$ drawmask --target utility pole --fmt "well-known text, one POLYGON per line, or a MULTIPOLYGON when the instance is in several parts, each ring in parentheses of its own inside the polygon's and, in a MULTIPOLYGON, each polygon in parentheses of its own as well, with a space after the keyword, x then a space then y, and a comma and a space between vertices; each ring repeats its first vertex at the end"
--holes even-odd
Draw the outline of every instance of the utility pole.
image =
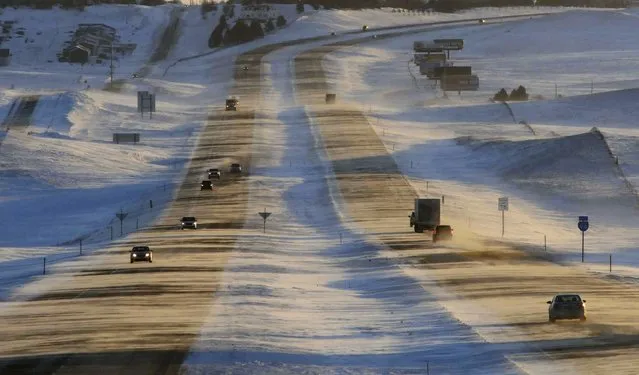
POLYGON ((113 73, 114 69, 113 62, 113 56, 114 52, 113 43, 111 43, 111 47, 110 62, 110 82, 111 86, 113 83, 113 73))

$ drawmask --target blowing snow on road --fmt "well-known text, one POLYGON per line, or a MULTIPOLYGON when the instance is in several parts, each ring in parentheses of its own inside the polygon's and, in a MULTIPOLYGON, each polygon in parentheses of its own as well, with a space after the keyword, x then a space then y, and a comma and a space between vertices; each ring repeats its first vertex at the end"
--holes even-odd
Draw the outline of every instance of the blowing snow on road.
POLYGON ((634 41, 639 18, 635 9, 593 9, 553 7, 476 8, 450 13, 410 11, 392 8, 348 10, 286 4, 237 5, 90 5, 83 10, 6 8, 0 12, 4 38, 0 40, 0 154, 0 290, 0 374, 559 374, 635 374, 639 363, 639 263, 636 232, 639 137, 635 124, 637 51, 626 47, 634 41), (442 91, 446 73, 434 81, 425 74, 432 58, 443 70, 470 66, 480 82, 476 87, 442 91), (418 199, 427 197, 440 207, 434 232, 409 226, 418 199), (231 39, 244 21, 266 34, 243 44, 231 39), (503 86, 508 94, 522 84, 528 100, 493 97, 503 86), (155 95, 155 112, 139 111, 141 91, 155 95), (579 295, 585 300, 570 308, 553 298, 557 294, 579 295), (576 222, 579 216, 590 217, 583 248, 576 222), (436 39, 463 40, 463 47, 447 52, 436 39), (510 198, 507 212, 497 210, 499 197, 510 198), (185 228, 181 218, 196 218, 197 228, 185 228), (572 307, 582 320, 562 321, 572 307), (438 241, 440 233, 452 233, 452 241, 438 241), (427 57, 417 51, 425 45, 432 50, 427 57), (130 252, 134 246, 149 246, 149 250, 130 252), (134 134, 136 142, 119 142, 134 134))

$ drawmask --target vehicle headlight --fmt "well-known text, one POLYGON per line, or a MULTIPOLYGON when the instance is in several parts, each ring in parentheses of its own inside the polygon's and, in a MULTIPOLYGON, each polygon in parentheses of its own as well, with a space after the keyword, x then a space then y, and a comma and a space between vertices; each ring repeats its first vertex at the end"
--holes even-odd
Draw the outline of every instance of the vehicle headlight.
POLYGON ((149 257, 149 255, 151 254, 147 253, 146 252, 145 257, 149 257))
POLYGON ((136 254, 132 254, 133 257, 136 257, 136 254))
POLYGON ((186 223, 183 222, 180 224, 184 225, 186 223))

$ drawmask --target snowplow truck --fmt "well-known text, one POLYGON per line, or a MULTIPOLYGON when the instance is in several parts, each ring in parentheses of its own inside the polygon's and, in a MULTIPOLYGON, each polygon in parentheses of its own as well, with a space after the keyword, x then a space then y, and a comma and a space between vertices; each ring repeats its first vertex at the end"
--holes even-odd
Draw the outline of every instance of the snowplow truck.
POLYGON ((418 233, 422 233, 426 230, 433 231, 440 223, 440 199, 434 199, 416 198, 414 204, 414 211, 409 215, 410 221, 410 226, 414 228, 414 232, 418 233))

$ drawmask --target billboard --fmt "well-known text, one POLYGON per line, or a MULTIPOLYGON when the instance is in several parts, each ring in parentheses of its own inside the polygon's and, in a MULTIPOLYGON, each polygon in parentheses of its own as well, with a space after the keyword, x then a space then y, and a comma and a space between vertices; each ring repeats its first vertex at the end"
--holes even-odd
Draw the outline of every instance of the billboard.
POLYGON ((470 76, 472 73, 472 67, 468 66, 442 66, 434 69, 434 78, 438 79, 444 76, 452 75, 459 76, 470 76))
POLYGON ((464 40, 462 39, 434 39, 433 43, 442 47, 443 49, 448 50, 459 50, 463 49, 464 44, 464 40))
POLYGON ((429 78, 434 77, 436 69, 443 67, 452 67, 452 62, 440 61, 421 61, 419 64, 420 70, 420 74, 429 76, 429 78))
POLYGON ((425 60, 428 61, 438 61, 445 62, 447 59, 446 55, 442 53, 432 53, 434 54, 429 54, 425 56, 425 60))
POLYGON ((444 51, 443 45, 439 45, 432 42, 415 41, 413 44, 413 48, 415 52, 427 53, 438 52, 440 53, 444 51))
POLYGON ((475 75, 447 75, 442 77, 440 86, 443 91, 474 91, 478 90, 479 86, 479 78, 475 75))
POLYGON ((441 47, 443 46, 432 44, 428 45, 426 45, 416 50, 415 51, 415 52, 428 53, 440 53, 444 52, 444 48, 441 47))

